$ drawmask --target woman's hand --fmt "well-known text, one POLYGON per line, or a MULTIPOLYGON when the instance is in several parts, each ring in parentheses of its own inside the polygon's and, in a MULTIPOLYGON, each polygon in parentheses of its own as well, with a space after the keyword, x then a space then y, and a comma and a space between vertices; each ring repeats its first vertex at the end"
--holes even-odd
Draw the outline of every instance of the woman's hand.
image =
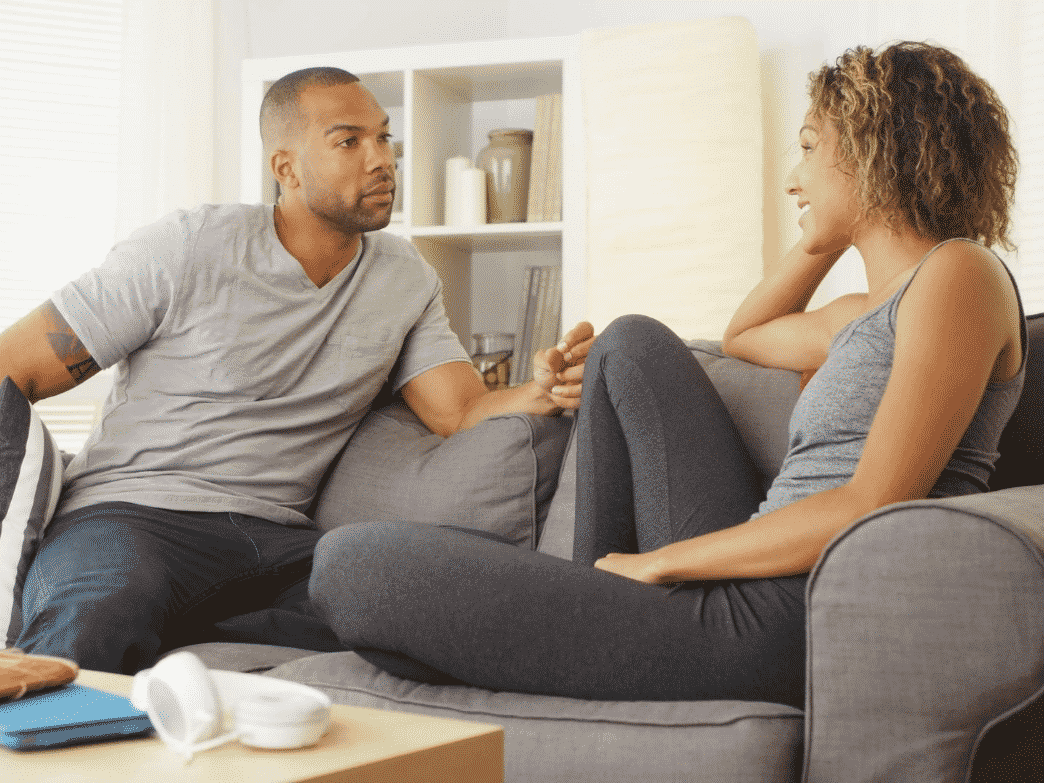
POLYGON ((587 322, 581 322, 568 331, 556 346, 537 352, 534 356, 534 381, 547 392, 553 403, 561 408, 575 409, 579 408, 585 360, 595 336, 593 326, 587 322))
POLYGON ((653 584, 661 584, 667 581, 662 578, 660 574, 658 559, 655 552, 639 554, 610 553, 595 562, 595 567, 618 575, 638 581, 653 584))

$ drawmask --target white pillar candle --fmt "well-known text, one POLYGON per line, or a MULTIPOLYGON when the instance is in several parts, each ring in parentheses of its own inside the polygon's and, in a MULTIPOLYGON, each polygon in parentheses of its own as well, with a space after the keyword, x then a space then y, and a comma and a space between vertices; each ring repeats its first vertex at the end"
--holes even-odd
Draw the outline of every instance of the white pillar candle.
POLYGON ((460 184, 459 191, 460 197, 457 214, 459 218, 459 225, 481 225, 487 223, 486 180, 487 173, 484 169, 468 168, 458 173, 460 184))
POLYGON ((458 225, 460 221, 460 214, 456 211, 460 203, 460 196, 459 192, 461 180, 460 173, 471 167, 471 160, 466 157, 454 157, 447 160, 445 166, 445 189, 444 212, 444 225, 458 225))

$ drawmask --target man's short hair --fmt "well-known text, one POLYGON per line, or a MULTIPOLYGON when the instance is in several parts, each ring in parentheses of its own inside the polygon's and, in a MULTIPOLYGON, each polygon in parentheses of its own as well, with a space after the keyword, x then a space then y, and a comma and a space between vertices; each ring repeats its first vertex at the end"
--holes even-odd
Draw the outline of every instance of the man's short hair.
POLYGON ((260 131, 266 149, 272 149, 291 132, 292 125, 300 121, 299 104, 298 99, 302 92, 313 86, 325 87, 351 84, 361 81, 353 74, 337 67, 314 67, 296 71, 282 77, 273 84, 266 93, 260 109, 260 131))

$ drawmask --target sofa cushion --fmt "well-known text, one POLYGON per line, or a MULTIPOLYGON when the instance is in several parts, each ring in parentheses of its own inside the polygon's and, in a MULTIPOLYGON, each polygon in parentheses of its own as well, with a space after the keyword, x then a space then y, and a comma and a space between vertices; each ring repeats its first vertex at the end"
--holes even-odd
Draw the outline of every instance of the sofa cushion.
POLYGON ((497 415, 446 439, 432 433, 404 403, 397 402, 368 414, 336 462, 318 499, 314 520, 324 532, 350 522, 383 520, 458 526, 490 532, 522 546, 534 547, 556 485, 573 419, 522 414, 497 415))
POLYGON ((1024 388, 1019 402, 1001 437, 999 447, 1000 454, 995 473, 990 482, 990 488, 994 490, 1020 486, 1044 484, 1044 314, 1027 316, 1027 330, 1029 349, 1024 388))
POLYGON ((5 378, 0 385, 0 627, 3 631, 5 646, 11 646, 19 636, 22 625, 21 603, 23 583, 45 529, 55 511, 61 487, 63 464, 55 441, 30 403, 10 378, 5 378))
POLYGON ((802 711, 779 704, 733 701, 677 702, 628 702, 594 701, 484 690, 465 686, 421 684, 387 674, 350 651, 301 657, 273 668, 267 675, 306 684, 327 693, 335 703, 416 713, 503 726, 505 734, 505 779, 517 783, 633 781, 652 783, 683 780, 692 783, 781 783, 799 780, 804 720, 802 711))
POLYGON ((181 651, 191 651, 209 669, 250 673, 265 672, 275 667, 298 658, 315 656, 318 651, 278 645, 241 642, 206 642, 177 648, 162 655, 160 659, 181 651))
POLYGON ((788 448, 790 416, 801 390, 799 373, 788 370, 762 367, 722 353, 719 341, 695 340, 686 343, 713 383, 762 477, 763 486, 766 490, 778 473, 788 448))

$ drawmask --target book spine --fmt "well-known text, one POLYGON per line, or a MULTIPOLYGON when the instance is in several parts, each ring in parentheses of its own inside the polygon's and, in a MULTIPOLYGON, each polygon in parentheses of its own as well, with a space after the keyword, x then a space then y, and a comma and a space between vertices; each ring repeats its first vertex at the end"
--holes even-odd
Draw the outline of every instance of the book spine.
POLYGON ((534 268, 530 294, 531 300, 530 313, 527 325, 527 346, 525 360, 525 373, 523 377, 523 382, 527 382, 532 379, 532 363, 533 353, 536 349, 535 342, 536 338, 535 325, 538 312, 540 285, 540 267, 534 268))
POLYGON ((562 217, 562 198, 561 194, 562 176, 562 95, 555 93, 551 98, 549 125, 548 160, 546 170, 546 182, 544 188, 544 206, 542 211, 544 219, 548 221, 560 221, 562 217))
POLYGON ((529 267, 527 294, 527 301, 523 326, 522 343, 519 358, 519 383, 526 383, 532 376, 533 326, 536 315, 536 305, 539 289, 539 267, 529 267))
POLYGON ((529 364, 525 381, 532 380, 533 372, 532 355, 543 347, 540 343, 545 315, 547 267, 537 267, 536 276, 536 284, 534 312, 531 328, 531 342, 528 354, 529 358, 529 364))
POLYGON ((520 288, 521 294, 518 315, 510 379, 510 386, 521 384, 522 360, 524 346, 527 312, 529 301, 529 293, 531 268, 527 268, 523 273, 522 284, 520 288))
POLYGON ((538 267, 538 276, 537 297, 533 327, 533 339, 531 353, 538 351, 546 347, 543 343, 546 314, 549 267, 538 267))
POLYGON ((553 105, 553 95, 543 95, 536 98, 536 110, 527 202, 527 222, 542 222, 547 219, 544 212, 547 199, 547 179, 551 149, 551 129, 553 105))
POLYGON ((562 271, 560 266, 552 267, 552 274, 549 298, 550 305, 549 329, 546 341, 548 347, 557 344, 561 337, 562 291, 562 271))
POLYGON ((538 334, 537 345, 539 349, 549 348, 558 342, 559 326, 561 314, 561 298, 558 284, 560 268, 556 266, 552 267, 546 267, 544 272, 545 278, 543 285, 544 289, 542 296, 541 316, 538 334))

